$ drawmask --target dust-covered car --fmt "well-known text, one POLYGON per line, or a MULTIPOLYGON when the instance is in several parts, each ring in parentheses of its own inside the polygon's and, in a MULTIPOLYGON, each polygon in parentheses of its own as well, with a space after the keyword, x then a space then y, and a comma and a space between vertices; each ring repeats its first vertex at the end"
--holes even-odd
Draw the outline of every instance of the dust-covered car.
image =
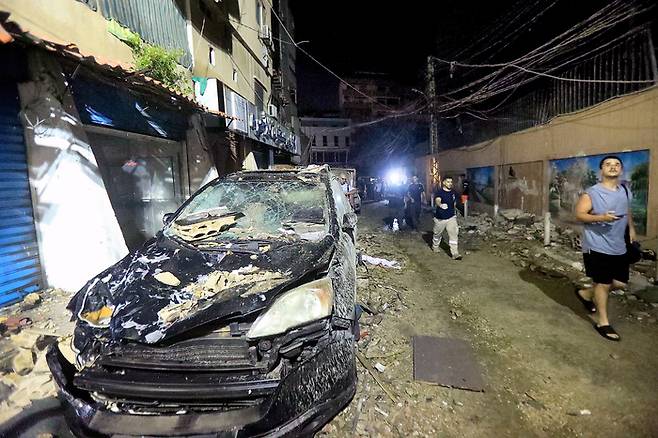
POLYGON ((313 433, 346 405, 355 393, 355 248, 356 218, 338 183, 326 167, 310 167, 303 170, 240 172, 214 181, 198 191, 173 214, 165 217, 165 227, 142 247, 89 281, 68 304, 77 322, 72 343, 75 360, 62 347, 52 346, 47 361, 55 378, 70 427, 78 436, 173 436, 177 435, 230 436, 299 436, 313 433))

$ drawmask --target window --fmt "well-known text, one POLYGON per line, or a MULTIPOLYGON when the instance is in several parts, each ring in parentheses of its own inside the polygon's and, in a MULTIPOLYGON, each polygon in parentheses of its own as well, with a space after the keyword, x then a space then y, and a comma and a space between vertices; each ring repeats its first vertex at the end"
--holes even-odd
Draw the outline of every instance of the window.
POLYGON ((242 96, 225 86, 224 89, 224 107, 227 114, 238 118, 238 120, 234 120, 231 124, 231 129, 235 129, 243 132, 247 132, 247 101, 242 96))
POLYGON ((255 103, 254 101, 257 111, 258 117, 262 117, 261 116, 265 109, 265 103, 264 105, 265 97, 265 87, 261 83, 254 79, 255 103))
POLYGON ((215 55, 215 51, 213 47, 209 47, 209 63, 214 66, 216 62, 215 55))
POLYGON ((322 145, 324 146, 328 146, 328 143, 327 136, 323 136, 322 138, 323 140, 322 145))
POLYGON ((256 21, 258 25, 259 29, 264 23, 264 9, 263 4, 260 0, 256 0, 256 21))
POLYGON ((351 137, 347 136, 345 138, 345 147, 350 147, 350 138, 351 137))
POLYGON ((295 104, 297 104, 297 93, 296 89, 292 88, 291 90, 290 88, 290 95, 291 101, 295 104))
POLYGON ((312 138, 312 146, 317 146, 316 138, 315 134, 312 138))
POLYGON ((334 145, 335 147, 339 147, 339 138, 338 136, 334 136, 334 145))

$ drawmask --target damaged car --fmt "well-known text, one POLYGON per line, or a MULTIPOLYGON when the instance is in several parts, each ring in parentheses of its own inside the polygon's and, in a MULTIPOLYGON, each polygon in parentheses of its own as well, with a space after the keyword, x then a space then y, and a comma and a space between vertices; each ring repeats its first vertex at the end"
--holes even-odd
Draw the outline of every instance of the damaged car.
POLYGON ((165 215, 163 229, 139 249, 93 278, 73 297, 68 307, 77 321, 70 350, 56 345, 49 350, 48 362, 56 382, 70 428, 77 436, 310 436, 347 405, 354 395, 356 382, 355 337, 356 217, 329 168, 316 166, 294 171, 259 171, 234 173, 207 184, 172 214, 165 215))

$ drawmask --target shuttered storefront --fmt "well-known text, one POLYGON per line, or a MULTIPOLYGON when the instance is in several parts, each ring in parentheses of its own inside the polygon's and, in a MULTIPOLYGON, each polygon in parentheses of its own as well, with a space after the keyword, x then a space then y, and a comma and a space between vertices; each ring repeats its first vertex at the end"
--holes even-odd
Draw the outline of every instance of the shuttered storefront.
POLYGON ((28 293, 38 290, 41 286, 41 271, 29 184, 25 145, 23 135, 23 129, 19 119, 19 105, 17 89, 14 83, 0 83, 0 307, 19 301, 28 293))

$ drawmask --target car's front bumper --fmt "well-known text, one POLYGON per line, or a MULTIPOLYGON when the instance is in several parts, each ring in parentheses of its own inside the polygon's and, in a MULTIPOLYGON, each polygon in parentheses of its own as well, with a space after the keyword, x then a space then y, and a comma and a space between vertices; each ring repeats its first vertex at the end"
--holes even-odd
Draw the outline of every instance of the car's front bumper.
MULTIPOLYGON (((349 336, 338 336, 315 356, 295 368, 281 380, 270 396, 265 397, 259 404, 235 409, 149 415, 109 411, 106 406, 92 400, 88 393, 73 385, 73 377, 76 370, 63 356, 55 344, 48 353, 48 363, 58 386, 60 399, 64 406, 68 424, 77 436, 201 436, 231 437, 254 436, 299 436, 312 433, 334 416, 350 401, 354 394, 356 379, 353 339, 349 336)), ((243 388, 236 388, 235 399, 243 397, 243 388)))

